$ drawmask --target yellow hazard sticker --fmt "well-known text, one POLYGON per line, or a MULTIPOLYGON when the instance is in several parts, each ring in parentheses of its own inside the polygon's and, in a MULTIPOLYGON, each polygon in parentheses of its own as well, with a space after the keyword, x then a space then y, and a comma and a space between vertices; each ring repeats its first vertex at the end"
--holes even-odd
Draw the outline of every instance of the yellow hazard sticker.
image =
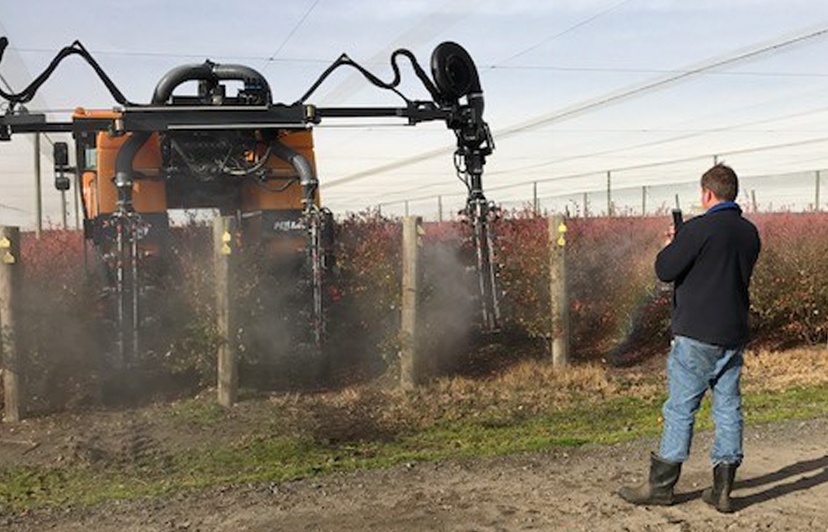
POLYGON ((8 251, 3 254, 2 261, 5 264, 10 264, 8 265, 14 264, 16 263, 16 259, 12 253, 8 251))
POLYGON ((232 250, 228 243, 223 244, 223 245, 221 249, 221 253, 224 255, 230 255, 232 252, 232 250))
POLYGON ((4 237, 5 238, 0 239, 0 249, 7 249, 11 247, 11 242, 8 238, 4 237))
POLYGON ((557 240, 557 245, 561 247, 565 246, 566 242, 566 240, 564 236, 562 234, 557 240))
POLYGON ((567 232, 567 226, 564 224, 566 223, 561 222, 558 227, 557 230, 559 234, 563 234, 567 232))
POLYGON ((230 232, 228 231, 224 231, 221 238, 221 241, 226 244, 231 242, 232 240, 232 236, 230 232))

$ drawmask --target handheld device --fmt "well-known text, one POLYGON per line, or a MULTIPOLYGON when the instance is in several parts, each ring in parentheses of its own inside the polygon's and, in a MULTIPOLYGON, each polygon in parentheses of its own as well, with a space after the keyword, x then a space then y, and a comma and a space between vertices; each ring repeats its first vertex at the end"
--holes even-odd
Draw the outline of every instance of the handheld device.
POLYGON ((681 209, 673 209, 672 214, 673 224, 676 234, 683 225, 683 215, 681 209))

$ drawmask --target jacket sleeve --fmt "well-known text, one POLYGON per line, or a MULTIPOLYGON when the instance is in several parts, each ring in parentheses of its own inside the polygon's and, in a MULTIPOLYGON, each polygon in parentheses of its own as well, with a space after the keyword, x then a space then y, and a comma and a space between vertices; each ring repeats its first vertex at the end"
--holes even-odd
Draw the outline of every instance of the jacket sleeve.
POLYGON ((700 251, 702 243, 699 238, 699 235, 688 227, 684 227, 675 237, 673 241, 659 252, 656 259, 655 266, 656 274, 661 281, 668 282, 674 282, 688 271, 695 261, 700 251))

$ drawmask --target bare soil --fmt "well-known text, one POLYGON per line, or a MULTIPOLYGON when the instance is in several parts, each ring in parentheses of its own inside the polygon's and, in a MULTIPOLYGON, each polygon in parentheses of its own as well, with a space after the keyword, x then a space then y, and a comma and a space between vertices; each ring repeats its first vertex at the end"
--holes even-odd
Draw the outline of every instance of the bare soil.
MULTIPOLYGON (((367 470, 273 484, 220 487, 178 494, 167 498, 108 503, 88 508, 40 510, 23 515, 0 515, 0 529, 7 531, 226 531, 434 531, 568 530, 579 531, 773 531, 828 531, 828 418, 748 427, 745 442, 746 459, 738 474, 735 495, 737 511, 730 515, 719 514, 700 500, 701 490, 708 485, 711 473, 707 458, 712 434, 699 433, 677 489, 680 503, 671 507, 634 507, 614 495, 620 485, 641 481, 646 471, 649 451, 655 446, 655 440, 643 440, 610 446, 594 446, 493 458, 409 464, 382 470, 367 470)), ((153 452, 176 441, 163 441, 162 427, 152 429, 124 413, 115 414, 94 428, 96 440, 76 427, 84 425, 66 416, 20 426, 14 431, 0 427, 0 460, 21 464, 45 460, 109 459, 106 454, 153 452), (100 457, 76 456, 92 449, 104 454, 100 457)))

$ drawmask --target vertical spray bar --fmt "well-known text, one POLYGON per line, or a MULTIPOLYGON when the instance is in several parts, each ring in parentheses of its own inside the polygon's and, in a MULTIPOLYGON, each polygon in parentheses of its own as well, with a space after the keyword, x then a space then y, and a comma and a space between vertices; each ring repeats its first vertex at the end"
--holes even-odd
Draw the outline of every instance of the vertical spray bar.
POLYGON ((475 250, 481 314, 484 330, 493 331, 499 329, 500 313, 496 281, 493 237, 490 225, 492 214, 491 209, 484 197, 479 197, 474 199, 470 198, 467 208, 472 219, 473 242, 475 250))
POLYGON ((62 229, 65 231, 68 230, 68 223, 67 202, 65 189, 60 191, 62 229))
POLYGON ((325 334, 324 306, 323 295, 323 268, 323 264, 321 240, 321 219, 317 208, 313 208, 312 212, 308 213, 309 221, 309 259, 311 264, 312 284, 314 336, 314 342, 318 348, 322 346, 325 334))
POLYGON ((130 329, 131 353, 132 357, 136 357, 139 351, 140 310, 139 260, 138 245, 135 223, 135 219, 128 219, 130 250, 129 254, 130 264, 131 289, 130 290, 132 307, 130 329))
POLYGON ((126 341, 124 327, 127 312, 126 309, 126 291, 125 267, 124 263, 125 257, 125 250, 123 221, 120 217, 115 219, 116 227, 116 283, 117 305, 117 326, 118 364, 121 368, 125 365, 127 357, 126 341))

